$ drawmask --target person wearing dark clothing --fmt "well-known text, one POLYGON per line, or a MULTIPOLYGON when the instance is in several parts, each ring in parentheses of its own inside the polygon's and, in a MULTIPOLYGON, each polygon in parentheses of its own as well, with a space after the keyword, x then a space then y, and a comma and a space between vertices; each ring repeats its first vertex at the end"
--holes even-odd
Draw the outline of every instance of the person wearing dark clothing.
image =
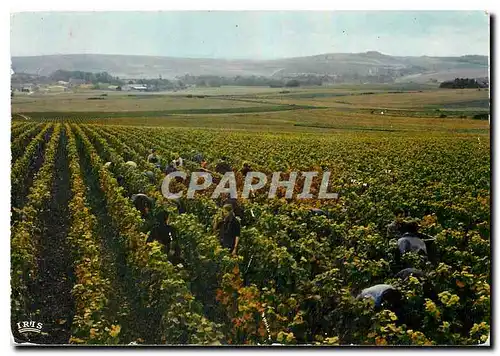
POLYGON ((222 157, 222 158, 217 164, 215 168, 215 171, 220 174, 223 175, 228 172, 230 172, 232 171, 232 167, 230 165, 227 161, 226 157, 222 157))
POLYGON ((228 198, 223 202, 223 206, 227 204, 230 204, 232 207, 232 209, 236 217, 240 217, 238 218, 242 219, 244 218, 244 211, 241 205, 239 204, 237 199, 233 198, 228 198))
POLYGON ((147 218, 153 207, 153 200, 145 194, 139 193, 140 194, 136 194, 132 195, 132 201, 136 209, 140 212, 143 219, 147 218))
POLYGON ((201 163, 204 159, 203 155, 200 153, 198 153, 194 155, 193 160, 195 162, 199 164, 201 164, 201 163))
POLYGON ((405 234, 408 233, 414 234, 412 235, 418 234, 418 223, 415 221, 394 221, 388 225, 387 226, 387 235, 390 237, 400 237, 405 234))
POLYGON ((118 175, 116 179, 117 179, 117 183, 121 186, 123 186, 125 184, 125 180, 123 176, 122 175, 118 175))
POLYGON ((357 298, 371 298, 374 300, 376 308, 393 309, 393 308, 398 309, 401 307, 402 301, 402 294, 392 286, 387 284, 378 284, 371 287, 364 289, 360 293, 357 298))
POLYGON ((148 163, 156 164, 159 163, 159 158, 157 154, 155 149, 151 149, 151 153, 148 155, 147 159, 148 163))
POLYGON ((165 253, 168 254, 170 250, 171 244, 173 240, 174 231, 172 227, 168 224, 167 220, 168 216, 164 210, 161 210, 156 216, 155 223, 152 228, 149 234, 148 238, 146 242, 150 243, 151 242, 156 241, 163 245, 165 253))
POLYGON ((243 166, 240 171, 241 174, 244 178, 251 170, 250 164, 248 162, 244 162, 243 165, 243 166))
POLYGON ((147 171, 143 173, 148 179, 149 181, 151 181, 149 182, 154 184, 155 182, 155 178, 154 173, 150 171, 147 171))
POLYGON ((165 172, 163 172, 167 175, 171 173, 176 172, 177 170, 173 164, 171 163, 167 164, 167 165, 165 169, 165 172))
POLYGON ((178 214, 182 214, 186 213, 186 208, 184 203, 179 197, 178 199, 174 199, 173 201, 177 208, 178 214))
POLYGON ((236 255, 238 246, 241 226, 233 211, 231 204, 226 204, 223 208, 223 214, 222 218, 216 220, 213 227, 214 233, 218 233, 220 242, 223 247, 230 250, 233 255, 236 255))
POLYGON ((424 283, 422 285, 423 289, 424 297, 433 300, 437 300, 437 293, 431 282, 426 280, 426 274, 422 271, 418 269, 412 268, 406 268, 396 273, 395 277, 405 281, 411 276, 415 277, 424 283))

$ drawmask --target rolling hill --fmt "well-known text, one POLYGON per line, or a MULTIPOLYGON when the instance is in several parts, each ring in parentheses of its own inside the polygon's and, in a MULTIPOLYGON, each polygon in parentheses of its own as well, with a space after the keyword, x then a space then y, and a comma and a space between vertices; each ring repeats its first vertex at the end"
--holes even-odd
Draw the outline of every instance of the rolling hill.
POLYGON ((120 78, 154 78, 160 75, 164 78, 171 78, 184 75, 250 76, 251 75, 275 77, 291 77, 302 74, 363 76, 372 75, 388 75, 400 81, 427 81, 432 78, 440 81, 461 77, 488 77, 488 57, 472 55, 457 57, 406 57, 390 56, 374 51, 360 53, 339 53, 271 60, 244 60, 162 57, 130 55, 83 54, 12 57, 12 68, 17 73, 27 73, 47 76, 58 69, 97 72, 105 71, 120 78))

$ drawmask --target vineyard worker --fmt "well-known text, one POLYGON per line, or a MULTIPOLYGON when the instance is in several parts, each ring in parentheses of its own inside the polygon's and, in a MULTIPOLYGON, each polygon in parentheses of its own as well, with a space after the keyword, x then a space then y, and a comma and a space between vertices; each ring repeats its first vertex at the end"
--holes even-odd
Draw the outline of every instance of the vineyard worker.
POLYGON ((241 175, 244 177, 251 171, 251 167, 249 163, 245 161, 243 164, 242 168, 240 170, 241 175))
POLYGON ((202 154, 200 153, 196 153, 193 158, 193 161, 199 164, 201 164, 204 160, 204 158, 202 154))
POLYGON ((419 278, 421 278, 425 276, 425 275, 421 270, 413 268, 405 268, 397 273, 395 276, 397 278, 401 278, 399 279, 405 280, 412 276, 419 278))
POLYGON ((434 261, 436 257, 436 253, 434 243, 435 238, 419 232, 419 226, 417 221, 413 220, 411 221, 395 221, 388 225, 387 230, 388 235, 397 237, 398 257, 408 252, 413 252, 430 258, 428 260, 434 261))
POLYGON ((174 231, 173 227, 168 224, 168 214, 164 210, 160 210, 155 217, 155 222, 150 232, 146 242, 149 243, 154 241, 158 242, 164 246, 164 251, 168 256, 174 237, 174 231))
POLYGON ((394 308, 398 308, 401 306, 402 298, 402 294, 392 286, 387 284, 378 284, 371 287, 364 289, 360 293, 357 298, 371 298, 374 300, 376 308, 385 308, 389 309, 394 308))
POLYGON ((407 221, 403 221, 397 220, 387 225, 387 235, 393 237, 391 236, 400 237, 406 233, 417 234, 418 232, 418 222, 414 220, 407 221))
POLYGON ((133 161, 128 161, 125 163, 128 167, 129 166, 133 168, 137 168, 137 164, 133 161))
POLYGON ((214 222, 213 229, 214 233, 218 233, 220 241, 222 247, 226 248, 230 250, 233 256, 237 255, 237 250, 238 246, 241 227, 240 223, 235 215, 231 204, 225 204, 222 209, 222 217, 217 218, 214 222))
POLYGON ((176 154, 173 156, 177 157, 176 159, 172 160, 172 162, 171 164, 177 169, 181 167, 183 167, 183 158, 180 156, 176 154))
POLYGON ((244 215, 244 211, 242 207, 239 203, 237 199, 229 197, 227 197, 227 194, 221 195, 221 197, 223 202, 222 206, 229 204, 232 206, 232 209, 235 216, 241 219, 243 219, 244 215))
POLYGON ((125 182, 125 178, 121 175, 118 175, 116 178, 117 182, 119 185, 120 186, 124 186, 125 182))
POLYGON ((166 175, 167 175, 176 171, 177 171, 177 170, 173 162, 173 160, 171 163, 167 164, 167 165, 164 172, 165 174, 166 175))
POLYGON ((215 170, 218 173, 222 175, 223 175, 228 172, 230 172, 232 171, 232 167, 230 165, 227 161, 227 157, 223 156, 216 165, 215 170))
POLYGON ((156 153, 156 151, 153 147, 153 149, 151 149, 151 153, 148 155, 147 159, 148 163, 157 164, 159 163, 159 157, 156 153))
POLYGON ((211 172, 207 169, 207 165, 209 163, 205 160, 202 160, 200 164, 201 167, 200 170, 206 172, 211 172))
POLYGON ((144 194, 141 193, 132 195, 132 201, 136 209, 141 213, 141 217, 144 219, 148 218, 151 211, 153 207, 153 203, 154 203, 153 199, 144 194))
POLYGON ((420 238, 409 233, 405 233, 402 237, 398 239, 397 244, 399 252, 402 255, 409 252, 413 252, 419 254, 423 256, 427 256, 427 248, 425 242, 420 238))
POLYGON ((186 213, 186 208, 184 202, 180 199, 182 198, 171 199, 172 203, 173 202, 177 209, 178 214, 182 214, 186 213))
POLYGON ((154 174, 152 171, 147 171, 142 174, 147 177, 152 184, 154 184, 156 181, 154 174))
POLYGON ((437 300, 438 296, 436 291, 434 287, 430 282, 425 279, 426 275, 423 271, 413 268, 406 268, 396 273, 395 277, 400 279, 403 281, 407 281, 410 277, 414 277, 420 280, 423 284, 423 289, 424 297, 433 300, 437 300))

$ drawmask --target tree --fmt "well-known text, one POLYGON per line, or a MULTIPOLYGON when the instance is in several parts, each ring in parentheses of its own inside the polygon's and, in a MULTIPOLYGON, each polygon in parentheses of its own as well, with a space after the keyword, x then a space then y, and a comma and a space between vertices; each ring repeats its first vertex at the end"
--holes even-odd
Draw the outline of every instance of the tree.
POLYGON ((297 80, 293 79, 286 82, 285 86, 288 87, 298 87, 300 86, 300 82, 297 80))
POLYGON ((456 78, 452 81, 445 81, 440 84, 440 88, 462 89, 469 88, 478 88, 483 87, 483 84, 478 83, 476 79, 464 78, 456 78))

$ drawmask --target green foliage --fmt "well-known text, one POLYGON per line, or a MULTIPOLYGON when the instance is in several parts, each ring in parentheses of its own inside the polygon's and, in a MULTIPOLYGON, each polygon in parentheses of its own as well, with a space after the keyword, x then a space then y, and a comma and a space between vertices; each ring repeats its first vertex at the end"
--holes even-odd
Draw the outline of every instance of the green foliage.
MULTIPOLYGON (((66 126, 72 187, 70 241, 79 278, 74 288, 74 296, 78 302, 72 329, 74 343, 124 343, 148 337, 155 343, 223 344, 408 345, 474 345, 486 341, 491 323, 490 174, 489 140, 467 135, 416 135, 384 137, 361 133, 349 137, 320 135, 260 134, 257 140, 253 133, 200 130, 76 124, 66 126), (151 147, 155 147, 164 165, 176 153, 186 158, 201 151, 211 166, 221 155, 228 155, 236 168, 248 160, 254 169, 264 172, 302 170, 331 171, 331 190, 339 193, 339 199, 330 201, 267 199, 265 189, 249 200, 240 202, 245 210, 237 257, 222 248, 211 229, 212 218, 218 213, 218 205, 205 194, 192 201, 183 201, 187 214, 180 214, 158 191, 163 174, 145 161, 151 147), (137 298, 146 315, 159 315, 157 324, 148 327, 143 319, 134 321, 145 328, 131 339, 106 305, 112 292, 99 264, 94 218, 88 209, 77 163, 82 155, 99 183, 110 220, 119 237, 118 247, 133 275, 127 286, 139 292, 137 298), (157 208, 169 212, 169 223, 174 226, 183 264, 174 264, 157 243, 147 243, 139 213, 132 206, 128 196, 141 190, 155 199, 157 208), (397 218, 417 221, 421 232, 434 236, 435 262, 409 252, 397 260, 394 253, 396 236, 385 226, 397 218), (372 300, 355 298, 361 290, 376 283, 390 283, 404 294, 405 313, 376 309, 372 300), (423 269, 426 277, 400 280, 393 277, 406 264, 423 269), (151 169, 157 182, 150 183, 141 173, 151 169), (326 211, 328 216, 312 216, 309 211, 313 207, 326 211), (124 163, 129 160, 135 161, 139 167, 133 170, 124 163), (105 161, 114 162, 110 168, 102 167, 105 161), (120 174, 124 178, 121 187, 116 179, 120 174), (429 288, 435 291, 435 296, 426 295, 429 288), (91 287, 82 289, 90 281, 91 287)), ((36 255, 37 203, 49 197, 33 187, 29 202, 23 210, 29 220, 13 227, 13 311, 21 312, 29 295, 26 288, 36 271, 32 267, 36 255)), ((187 159, 185 168, 188 173, 199 167, 187 159)), ((51 169, 49 153, 43 172, 51 169)), ((45 181, 39 175, 34 187, 45 181)), ((52 137, 46 152, 54 145, 52 137)), ((311 188, 319 189, 317 180, 311 188)))

